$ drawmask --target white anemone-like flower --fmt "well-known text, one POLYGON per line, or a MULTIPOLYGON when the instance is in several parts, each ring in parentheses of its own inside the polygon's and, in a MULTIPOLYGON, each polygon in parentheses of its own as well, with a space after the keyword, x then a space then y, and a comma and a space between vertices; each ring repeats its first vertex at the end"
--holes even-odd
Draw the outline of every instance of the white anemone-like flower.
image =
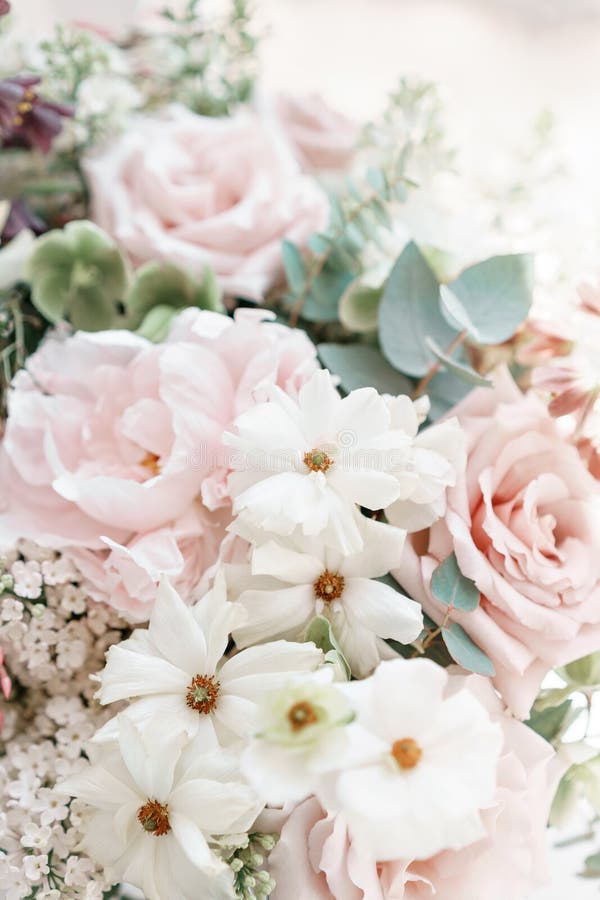
MULTIPOLYGON (((244 617, 243 608, 226 600, 224 580, 218 576, 213 590, 192 607, 188 607, 165 579, 161 582, 148 629, 137 629, 130 638, 108 649, 106 667, 98 677, 100 685, 97 695, 103 704, 126 699, 135 700, 128 708, 128 714, 138 725, 161 720, 166 731, 185 731, 190 739, 198 736, 200 745, 206 748, 229 745, 247 738, 253 730, 257 704, 262 695, 296 674, 316 670, 324 660, 322 652, 312 643, 295 643, 278 641, 247 649, 222 662, 231 631, 244 617)), ((94 741, 113 740, 116 736, 116 717, 97 732, 94 741)))
POLYGON ((242 754, 241 771, 267 803, 277 805, 299 800, 314 792, 325 774, 340 768, 355 750, 359 737, 351 724, 355 716, 351 702, 331 681, 334 673, 328 669, 299 680, 265 696, 260 706, 256 737, 242 754))
POLYGON ((396 656, 383 639, 390 638, 402 643, 409 643, 418 637, 422 629, 422 613, 420 605, 393 588, 375 579, 388 573, 400 559, 404 537, 400 530, 361 516, 358 525, 364 545, 364 550, 346 556, 322 543, 319 538, 307 538, 287 546, 271 540, 255 549, 252 556, 252 571, 259 583, 242 592, 238 600, 247 612, 247 620, 233 631, 234 640, 241 647, 276 638, 300 640, 312 619, 320 614, 329 620, 336 639, 354 674, 361 677, 370 673, 382 659, 396 656))
POLYGON ((260 808, 254 791, 240 779, 237 758, 223 752, 204 755, 193 742, 182 751, 182 734, 175 738, 166 735, 160 719, 142 735, 123 713, 119 718, 119 743, 92 749, 92 765, 62 784, 60 788, 94 808, 86 826, 83 849, 105 869, 108 877, 117 882, 122 880, 141 888, 148 900, 193 900, 201 896, 217 900, 232 900, 236 897, 231 871, 211 850, 209 842, 213 835, 239 834, 251 826, 260 808))
POLYGON ((448 696, 448 673, 430 660, 398 660, 382 663, 370 679, 340 686, 357 710, 357 721, 379 744, 367 763, 346 768, 338 777, 335 789, 337 800, 347 820, 353 839, 377 860, 428 858, 445 849, 458 849, 485 836, 479 812, 494 803, 498 763, 503 741, 500 727, 492 722, 486 709, 470 691, 460 690, 448 696))
POLYGON ((319 537, 324 543, 346 554, 362 550, 362 538, 356 523, 355 509, 357 505, 373 510, 385 508, 404 495, 415 478, 409 468, 412 436, 401 428, 394 428, 388 402, 372 388, 362 388, 341 399, 328 370, 320 370, 301 388, 297 402, 277 388, 271 389, 269 402, 259 403, 238 417, 234 423, 236 434, 225 434, 225 441, 235 449, 230 462, 234 470, 228 482, 234 501, 234 511, 244 523, 281 535, 292 535, 295 531, 319 537))
POLYGON ((412 444, 406 463, 406 469, 402 482, 402 494, 386 511, 386 516, 390 522, 411 533, 427 528, 446 513, 446 490, 455 485, 458 477, 466 467, 466 437, 457 419, 451 418, 418 432, 420 421, 418 405, 405 396, 388 399, 393 428, 405 430, 412 437, 412 444))

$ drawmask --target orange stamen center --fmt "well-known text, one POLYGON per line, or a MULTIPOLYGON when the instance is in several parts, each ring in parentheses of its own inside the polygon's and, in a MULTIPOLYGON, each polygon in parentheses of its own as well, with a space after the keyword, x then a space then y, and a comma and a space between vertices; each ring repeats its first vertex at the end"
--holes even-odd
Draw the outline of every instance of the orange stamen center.
POLYGON ((306 701, 299 701, 290 708, 287 716, 293 732, 297 732, 318 721, 318 717, 312 705, 306 701))
POLYGON ((422 755, 422 750, 413 738, 405 738, 397 741, 392 745, 391 754, 400 767, 407 770, 414 768, 418 763, 422 755))
POLYGON ((186 703, 188 707, 195 710, 201 714, 210 714, 216 706, 220 685, 214 676, 202 675, 196 674, 193 679, 187 690, 186 697, 186 703))
POLYGON ((159 456, 151 452, 147 452, 140 464, 149 471, 153 477, 160 474, 161 469, 159 456))
POLYGON ((339 598, 342 594, 344 587, 344 579, 342 575, 325 570, 314 583, 314 589, 315 595, 323 601, 330 602, 339 598))
POLYGON ((321 472, 326 473, 333 463, 333 459, 323 450, 319 449, 314 449, 305 453, 304 458, 304 463, 308 469, 314 472, 321 472))
POLYGON ((155 800, 149 800, 138 810, 137 817, 140 824, 145 831, 158 837, 167 834, 171 829, 168 813, 168 805, 162 804, 155 800))

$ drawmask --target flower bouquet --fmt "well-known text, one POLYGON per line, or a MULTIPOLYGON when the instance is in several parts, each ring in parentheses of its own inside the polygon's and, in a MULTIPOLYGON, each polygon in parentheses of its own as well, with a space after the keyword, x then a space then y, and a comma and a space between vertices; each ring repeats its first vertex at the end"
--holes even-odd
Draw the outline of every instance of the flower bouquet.
MULTIPOLYGON (((443 108, 433 85, 403 80, 379 119, 362 126, 314 98, 272 96, 255 83, 257 38, 245 0, 236 0, 220 20, 192 0, 183 9, 140 18, 132 28, 69 24, 41 43, 19 37, 8 2, 0 3, 3 57, 16 67, 0 79, 2 441, 0 448, 0 683, 3 698, 0 768, 0 894, 7 900, 101 900, 139 889, 148 900, 361 900, 501 900, 526 897, 547 879, 546 825, 563 823, 578 803, 598 812, 599 751, 587 731, 600 671, 600 466, 597 447, 599 293, 591 283, 568 297, 569 328, 551 310, 547 295, 564 296, 565 277, 549 287, 513 230, 505 195, 469 185, 443 129, 443 108)), ((592 853, 585 871, 600 875, 600 859, 592 853)))

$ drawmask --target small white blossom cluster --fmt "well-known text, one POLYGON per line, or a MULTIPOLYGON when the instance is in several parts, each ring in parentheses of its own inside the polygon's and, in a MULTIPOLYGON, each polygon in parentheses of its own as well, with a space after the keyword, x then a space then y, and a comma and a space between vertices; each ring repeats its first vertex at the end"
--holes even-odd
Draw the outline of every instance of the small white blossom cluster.
POLYGON ((100 669, 106 647, 122 638, 127 627, 111 608, 90 602, 78 583, 78 572, 60 555, 24 542, 0 564, 0 643, 6 669, 12 682, 12 702, 4 704, 4 721, 0 742, 0 895, 6 900, 100 900, 111 885, 102 869, 77 849, 84 835, 83 805, 55 787, 57 782, 78 772, 84 763, 84 746, 107 715, 93 700, 90 674, 100 669))

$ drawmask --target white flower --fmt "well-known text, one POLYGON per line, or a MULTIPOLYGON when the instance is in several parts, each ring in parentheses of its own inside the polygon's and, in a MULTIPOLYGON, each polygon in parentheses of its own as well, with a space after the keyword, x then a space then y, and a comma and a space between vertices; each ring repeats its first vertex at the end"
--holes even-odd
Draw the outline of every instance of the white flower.
POLYGON ((25 562, 18 560, 11 565, 11 574, 14 579, 14 588, 16 593, 20 596, 29 599, 35 599, 39 598, 42 592, 43 579, 40 570, 39 564, 34 561, 25 562))
POLYGON ((397 660, 382 663, 370 679, 340 686, 358 709, 357 723, 378 740, 378 747, 367 764, 348 768, 339 775, 335 788, 337 799, 347 820, 353 839, 377 860, 425 859, 445 849, 457 849, 477 840, 485 834, 479 812, 494 802, 498 761, 503 741, 500 727, 492 722, 487 711, 470 691, 460 690, 447 697, 448 677, 447 671, 428 660, 397 660))
POLYGON ((32 252, 35 236, 32 231, 25 229, 15 236, 5 247, 0 250, 0 291, 11 287, 17 282, 23 278, 26 263, 32 252))
POLYGON ((448 487, 453 487, 466 465, 466 437, 457 419, 452 418, 418 432, 419 422, 419 407, 405 396, 388 399, 394 429, 405 429, 413 439, 402 482, 402 494, 385 512, 390 522, 410 532, 415 532, 428 527, 444 515, 446 510, 446 492, 448 487))
POLYGON ((208 842, 212 835, 236 833, 250 828, 260 808, 253 791, 238 778, 236 759, 222 751, 212 755, 203 755, 194 741, 181 753, 182 734, 175 739, 166 733, 162 722, 157 721, 141 734, 124 714, 119 719, 119 744, 104 746, 93 756, 93 765, 59 786, 93 807, 95 811, 86 824, 83 845, 90 856, 104 866, 108 877, 116 881, 122 880, 141 888, 149 900, 195 900, 200 897, 223 900, 235 897, 230 870, 210 849, 208 842))
POLYGON ((306 538, 289 547, 270 541, 255 549, 252 556, 252 573, 259 577, 259 584, 241 592, 239 602, 247 612, 247 621, 233 631, 237 646, 243 647, 273 638, 301 639, 311 620, 318 615, 328 618, 336 638, 354 674, 360 676, 368 675, 383 658, 394 655, 383 639, 388 637, 405 644, 415 640, 422 630, 422 613, 419 605, 390 586, 373 579, 386 574, 396 565, 401 556, 404 534, 400 530, 361 516, 357 522, 364 546, 364 550, 346 556, 322 543, 319 538, 306 538), (270 576, 270 582, 265 583, 264 576, 270 576))
POLYGON ((23 862, 25 877, 31 882, 35 883, 41 881, 42 877, 49 873, 48 856, 43 854, 25 856, 23 862))
POLYGON ((26 824, 20 843, 23 847, 32 848, 39 850, 45 850, 49 843, 52 832, 48 826, 38 826, 36 823, 30 822, 26 824))
MULTIPOLYGON (((346 553, 361 550, 362 540, 353 514, 356 504, 374 510, 387 507, 403 495, 404 463, 412 443, 412 437, 401 429, 392 429, 392 417, 386 400, 371 388, 358 389, 342 399, 336 390, 329 372, 321 369, 301 388, 297 402, 275 387, 270 392, 270 402, 259 403, 238 417, 234 424, 237 434, 225 434, 224 440, 239 452, 230 461, 234 470, 228 482, 234 499, 234 512, 246 523, 282 535, 290 535, 297 529, 306 535, 319 535, 323 542, 346 553)), ((408 472, 410 484, 415 476, 408 472)))
MULTIPOLYGON (((129 639, 108 649, 106 668, 99 676, 100 688, 97 695, 104 704, 120 700, 138 698, 127 710, 137 723, 159 718, 166 729, 185 730, 190 738, 198 735, 202 746, 208 748, 247 739, 253 728, 257 702, 261 696, 295 674, 315 670, 323 661, 323 654, 311 643, 299 644, 281 641, 250 648, 222 662, 231 630, 245 616, 242 608, 226 601, 224 581, 219 576, 212 591, 191 608, 186 606, 165 578, 161 583, 147 630, 137 629, 129 639)), ((115 719, 96 734, 96 740, 114 739, 115 719)))
POLYGON ((313 792, 324 774, 341 766, 350 750, 353 736, 348 726, 354 718, 354 711, 348 698, 330 683, 332 673, 325 670, 284 687, 266 696, 261 704, 257 736, 243 753, 241 764, 242 772, 266 802, 275 805, 299 800, 313 792))

